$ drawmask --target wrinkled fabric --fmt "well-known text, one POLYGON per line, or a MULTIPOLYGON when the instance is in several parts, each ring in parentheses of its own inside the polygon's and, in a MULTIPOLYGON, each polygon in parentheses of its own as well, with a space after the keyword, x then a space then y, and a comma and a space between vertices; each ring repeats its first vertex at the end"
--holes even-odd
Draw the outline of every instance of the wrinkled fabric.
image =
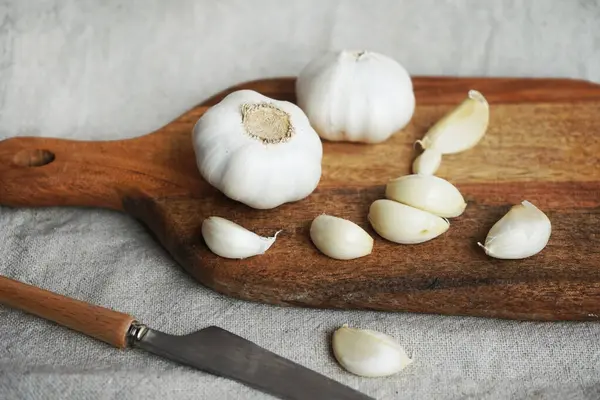
MULTIPOLYGON (((455 75, 565 77, 600 82, 600 1, 324 1, 159 1, 58 1, 15 0, 0 2, 0 137, 31 135, 86 139, 116 139, 146 134, 223 89, 250 79, 295 75, 312 56, 329 48, 367 48, 386 53, 402 62, 412 75, 455 75)), ((600 399, 600 325, 596 323, 544 323, 400 313, 284 308, 232 299, 207 289, 188 276, 135 220, 119 212, 71 207, 26 209, 0 207, 0 274, 62 294, 128 313, 164 333, 183 334, 215 324, 378 399, 600 399), (399 374, 385 378, 359 378, 342 370, 331 355, 330 334, 343 323, 384 332, 396 338, 417 361, 399 374)), ((0 306, 0 399, 121 399, 125 398, 214 399, 263 399, 272 398, 241 384, 187 368, 135 349, 124 351, 25 313, 0 306)))

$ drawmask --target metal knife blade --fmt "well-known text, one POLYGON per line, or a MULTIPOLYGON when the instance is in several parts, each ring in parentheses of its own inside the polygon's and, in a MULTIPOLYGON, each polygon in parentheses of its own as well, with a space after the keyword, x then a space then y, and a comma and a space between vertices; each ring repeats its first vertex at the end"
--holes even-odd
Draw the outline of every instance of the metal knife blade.
POLYGON ((177 336, 150 329, 143 325, 139 325, 130 332, 131 345, 168 359, 220 376, 236 380, 249 386, 282 399, 299 400, 375 400, 370 397, 305 367, 293 362, 265 349, 250 341, 216 326, 212 326, 187 335, 177 336))

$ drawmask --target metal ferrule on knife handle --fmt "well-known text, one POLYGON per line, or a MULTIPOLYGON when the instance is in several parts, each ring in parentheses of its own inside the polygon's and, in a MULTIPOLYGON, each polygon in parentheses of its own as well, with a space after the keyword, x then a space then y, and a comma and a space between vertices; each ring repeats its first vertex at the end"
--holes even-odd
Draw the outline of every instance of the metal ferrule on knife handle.
POLYGON ((133 321, 127 332, 127 341, 130 346, 134 346, 136 342, 138 342, 142 339, 149 329, 146 325, 141 323, 137 321, 133 321))

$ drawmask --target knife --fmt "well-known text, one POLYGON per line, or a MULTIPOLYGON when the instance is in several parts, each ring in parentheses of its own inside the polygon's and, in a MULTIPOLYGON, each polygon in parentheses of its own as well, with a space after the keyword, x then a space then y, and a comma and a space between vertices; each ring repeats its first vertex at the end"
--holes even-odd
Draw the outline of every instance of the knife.
POLYGON ((219 376, 235 380, 253 388, 282 399, 302 400, 306 399, 375 400, 351 388, 267 350, 250 341, 216 326, 211 326, 187 335, 179 336, 167 334, 150 328, 137 320, 130 315, 70 298, 5 277, 0 276, 0 302, 6 305, 54 322, 122 349, 131 348, 138 348, 182 364, 219 376))

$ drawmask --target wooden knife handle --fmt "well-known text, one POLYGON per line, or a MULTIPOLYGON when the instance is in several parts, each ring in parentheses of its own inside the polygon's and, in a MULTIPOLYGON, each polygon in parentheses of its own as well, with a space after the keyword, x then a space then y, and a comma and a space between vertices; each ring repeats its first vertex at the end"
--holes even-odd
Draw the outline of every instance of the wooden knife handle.
POLYGON ((0 303, 4 304, 54 322, 105 342, 118 348, 127 348, 127 333, 135 318, 126 314, 70 298, 14 280, 0 276, 0 303))

